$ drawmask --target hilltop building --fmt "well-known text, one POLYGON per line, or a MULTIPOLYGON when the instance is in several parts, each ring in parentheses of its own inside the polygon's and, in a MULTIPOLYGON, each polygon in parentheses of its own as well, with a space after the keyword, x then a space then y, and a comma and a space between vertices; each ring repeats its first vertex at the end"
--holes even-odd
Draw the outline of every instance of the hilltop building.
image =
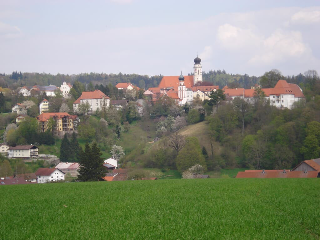
MULTIPOLYGON (((305 98, 303 94, 302 89, 296 84, 288 83, 284 80, 279 80, 274 88, 264 88, 260 89, 264 92, 266 100, 270 100, 270 104, 279 108, 286 108, 291 109, 294 103, 299 101, 305 98)), ((243 98, 249 102, 253 102, 254 97, 255 93, 255 88, 249 89, 239 88, 233 89, 229 89, 226 85, 223 89, 227 99, 232 100, 237 97, 243 98)))
POLYGON ((84 104, 89 104, 89 113, 96 112, 94 111, 100 110, 105 107, 105 108, 109 108, 110 104, 110 98, 102 92, 99 90, 94 90, 96 91, 86 92, 82 92, 82 94, 73 104, 73 108, 74 112, 79 112, 79 105, 84 104))
POLYGON ((45 132, 50 127, 49 120, 52 119, 55 123, 54 129, 55 133, 60 135, 64 135, 65 132, 71 133, 76 130, 79 120, 78 116, 74 115, 69 115, 68 113, 64 112, 60 112, 56 113, 44 113, 40 114, 37 118, 39 124, 40 132, 45 132))
POLYGON ((166 95, 171 98, 175 100, 179 105, 183 105, 187 103, 191 103, 195 98, 199 98, 202 100, 208 99, 211 91, 216 91, 220 86, 213 86, 211 83, 203 82, 202 76, 202 72, 201 59, 197 56, 194 60, 194 75, 183 76, 182 72, 180 76, 164 76, 161 81, 157 88, 150 88, 143 94, 151 97, 153 102, 157 100, 162 96, 166 95))
POLYGON ((60 86, 60 90, 64 98, 69 98, 70 96, 70 91, 72 87, 73 86, 69 83, 63 82, 64 83, 60 86))
POLYGON ((49 101, 45 99, 39 104, 39 113, 41 114, 45 112, 49 112, 49 101))

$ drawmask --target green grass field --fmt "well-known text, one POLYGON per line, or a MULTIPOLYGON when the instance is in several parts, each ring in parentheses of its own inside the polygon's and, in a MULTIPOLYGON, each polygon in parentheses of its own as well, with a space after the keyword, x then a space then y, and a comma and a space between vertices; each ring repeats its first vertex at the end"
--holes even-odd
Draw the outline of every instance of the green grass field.
POLYGON ((320 179, 197 179, 193 180, 130 181, 118 182, 45 184, 31 185, 0 186, 1 203, 0 208, 0 239, 9 239, 319 239, 320 233, 320 179))

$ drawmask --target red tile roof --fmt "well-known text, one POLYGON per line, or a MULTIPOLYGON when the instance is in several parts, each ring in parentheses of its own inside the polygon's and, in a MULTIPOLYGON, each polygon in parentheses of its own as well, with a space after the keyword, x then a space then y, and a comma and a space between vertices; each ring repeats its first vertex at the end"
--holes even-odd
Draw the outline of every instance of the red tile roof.
POLYGON ((8 177, 4 179, 1 179, 0 181, 0 185, 7 185, 24 184, 36 184, 36 182, 31 182, 27 180, 23 177, 8 177))
POLYGON ((261 169, 259 172, 238 172, 236 178, 317 178, 318 176, 318 172, 316 171, 310 171, 306 172, 302 171, 297 171, 283 172, 283 170, 281 171, 266 171, 263 173, 261 169))
POLYGON ((37 148, 37 146, 33 145, 18 145, 14 147, 9 147, 9 150, 27 150, 37 148))
POLYGON ((104 99, 109 99, 109 97, 99 90, 94 90, 96 91, 86 92, 82 92, 82 95, 73 103, 75 104, 79 104, 80 102, 80 100, 91 99, 101 99, 106 98, 104 99))
MULTIPOLYGON (((175 91, 178 91, 179 81, 179 76, 164 76, 161 81, 158 87, 159 88, 170 88, 170 87, 174 88, 175 91)), ((194 87, 193 86, 193 77, 192 75, 190 76, 184 76, 184 85, 188 88, 194 87)), ((150 88, 149 90, 151 91, 150 88)))
POLYGON ((113 181, 114 177, 112 176, 106 176, 102 178, 106 181, 113 181))
POLYGON ((305 163, 314 169, 316 170, 314 171, 320 172, 320 164, 316 162, 320 162, 320 159, 313 159, 311 160, 306 160, 297 165, 292 171, 293 171, 297 168, 303 163, 305 163))
POLYGON ((131 86, 134 87, 131 83, 118 83, 116 86, 116 88, 127 89, 127 87, 131 86))
POLYGON ((168 97, 172 98, 173 99, 179 99, 178 94, 176 91, 170 90, 172 91, 169 91, 166 93, 168 97))
MULTIPOLYGON (((293 94, 295 97, 300 98, 304 98, 302 91, 298 85, 294 84, 288 83, 284 80, 279 80, 275 87, 273 88, 263 88, 261 89, 265 94, 267 97, 271 95, 272 95, 293 94)), ((254 94, 255 90, 253 89, 247 89, 241 88, 231 89, 226 86, 222 89, 225 91, 225 94, 231 97, 242 96, 244 95, 247 98, 254 97, 254 94)))
POLYGON ((194 92, 195 92, 199 90, 203 92, 207 92, 212 91, 216 89, 216 90, 219 89, 219 86, 195 86, 190 89, 194 92))
POLYGON ((60 112, 56 113, 44 113, 40 114, 37 118, 38 121, 45 122, 49 120, 51 118, 62 119, 60 118, 67 117, 72 117, 72 115, 67 114, 69 113, 63 112, 60 112))
POLYGON ((40 168, 36 171, 35 175, 36 173, 36 176, 50 176, 54 171, 58 170, 62 172, 63 173, 61 170, 54 168, 40 168))

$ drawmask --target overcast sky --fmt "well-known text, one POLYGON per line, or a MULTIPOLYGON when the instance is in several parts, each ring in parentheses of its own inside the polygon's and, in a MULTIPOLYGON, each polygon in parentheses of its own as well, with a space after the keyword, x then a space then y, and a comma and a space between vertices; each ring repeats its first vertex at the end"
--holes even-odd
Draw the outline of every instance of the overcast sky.
POLYGON ((314 68, 320 74, 320 2, 315 0, 275 0, 262 1, 250 0, 235 1, 225 0, 56 0, 0 0, 0 73, 11 73, 12 71, 75 74, 87 72, 121 73, 134 73, 146 75, 179 75, 181 70, 186 74, 192 72, 194 58, 199 54, 204 71, 223 69, 230 73, 250 74, 258 76, 272 69, 278 69, 285 75, 295 75, 314 68))

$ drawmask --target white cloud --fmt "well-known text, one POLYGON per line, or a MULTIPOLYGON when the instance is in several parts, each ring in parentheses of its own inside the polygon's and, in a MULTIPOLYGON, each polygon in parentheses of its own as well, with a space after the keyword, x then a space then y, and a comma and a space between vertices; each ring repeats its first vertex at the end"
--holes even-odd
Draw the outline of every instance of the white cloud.
POLYGON ((0 22, 0 38, 16 38, 20 36, 21 36, 21 31, 18 27, 9 25, 2 22, 0 22))
POLYGON ((308 48, 303 42, 302 37, 300 32, 296 32, 292 31, 288 32, 278 29, 272 35, 267 38, 263 40, 262 48, 258 52, 258 53, 249 60, 249 63, 253 65, 263 65, 263 64, 267 66, 272 64, 274 65, 281 62, 286 61, 290 58, 296 58, 297 60, 302 56, 306 54, 311 54, 308 48))
POLYGON ((291 17, 291 21, 294 23, 305 24, 319 23, 320 21, 320 11, 318 10, 313 10, 315 11, 309 10, 303 10, 296 13, 291 17))

